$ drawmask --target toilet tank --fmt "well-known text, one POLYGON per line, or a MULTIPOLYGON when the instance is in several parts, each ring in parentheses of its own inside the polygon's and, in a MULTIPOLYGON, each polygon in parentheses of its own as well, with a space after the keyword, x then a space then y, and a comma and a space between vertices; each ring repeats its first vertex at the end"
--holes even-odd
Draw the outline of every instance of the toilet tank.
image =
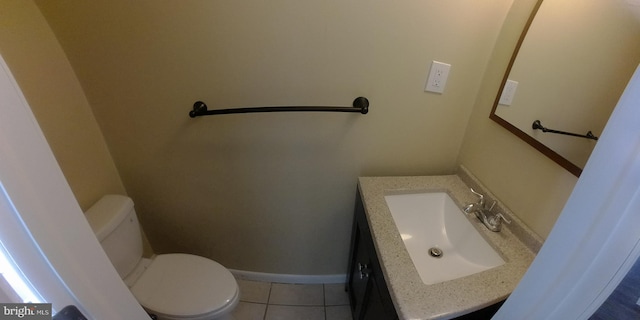
POLYGON ((120 195, 106 195, 84 213, 87 219, 96 236, 110 260, 119 274, 123 279, 133 270, 142 257, 143 250, 141 234, 138 220, 134 210, 134 205, 132 199, 128 197, 120 195))

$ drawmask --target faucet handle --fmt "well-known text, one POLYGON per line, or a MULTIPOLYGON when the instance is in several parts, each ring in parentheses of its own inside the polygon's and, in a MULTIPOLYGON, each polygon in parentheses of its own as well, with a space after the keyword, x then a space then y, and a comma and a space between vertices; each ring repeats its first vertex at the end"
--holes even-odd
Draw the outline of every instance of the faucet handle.
POLYGON ((500 221, 500 219, 507 223, 508 224, 512 223, 511 222, 510 220, 505 217, 502 213, 498 213, 494 215, 497 220, 496 222, 500 221))
POLYGON ((473 188, 470 188, 470 191, 474 194, 479 197, 478 203, 480 206, 484 206, 485 201, 484 199, 484 195, 475 191, 473 188))
POLYGON ((491 231, 498 232, 501 230, 501 222, 503 221, 510 225, 511 221, 509 220, 500 213, 496 213, 496 214, 490 216, 487 220, 485 224, 491 231))
POLYGON ((489 212, 491 212, 496 204, 497 202, 498 201, 494 200, 491 205, 488 209, 489 212))

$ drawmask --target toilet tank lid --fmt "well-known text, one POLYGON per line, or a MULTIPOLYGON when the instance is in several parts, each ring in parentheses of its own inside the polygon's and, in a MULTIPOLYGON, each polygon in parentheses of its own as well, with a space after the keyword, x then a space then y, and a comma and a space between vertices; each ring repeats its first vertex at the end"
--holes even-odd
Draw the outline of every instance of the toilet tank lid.
POLYGON ((109 235, 122 221, 133 208, 133 202, 131 198, 120 195, 105 195, 85 212, 85 216, 99 241, 101 241, 109 235))

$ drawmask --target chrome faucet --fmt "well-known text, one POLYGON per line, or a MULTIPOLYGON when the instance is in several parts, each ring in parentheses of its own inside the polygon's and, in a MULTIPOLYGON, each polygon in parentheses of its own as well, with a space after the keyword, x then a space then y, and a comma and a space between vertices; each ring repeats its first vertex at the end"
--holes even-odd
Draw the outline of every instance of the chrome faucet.
POLYGON ((483 194, 477 192, 470 187, 471 192, 475 194, 480 199, 475 203, 470 203, 465 206, 463 210, 466 214, 474 213, 477 218, 490 230, 495 232, 499 232, 501 230, 502 222, 503 221, 510 225, 511 221, 498 212, 493 212, 493 209, 496 203, 495 199, 491 205, 487 208, 483 194))

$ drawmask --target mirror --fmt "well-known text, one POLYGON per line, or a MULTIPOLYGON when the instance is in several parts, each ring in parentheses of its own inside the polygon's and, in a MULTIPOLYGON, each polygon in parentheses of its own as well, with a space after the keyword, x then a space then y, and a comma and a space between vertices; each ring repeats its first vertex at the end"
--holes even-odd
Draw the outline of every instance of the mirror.
POLYGON ((540 0, 515 50, 489 117, 552 159, 578 177, 598 140, 549 132, 533 128, 533 124, 537 119, 544 128, 586 136, 590 133, 597 138, 601 133, 611 113, 631 76, 640 62, 640 21, 634 14, 632 0, 540 0))

